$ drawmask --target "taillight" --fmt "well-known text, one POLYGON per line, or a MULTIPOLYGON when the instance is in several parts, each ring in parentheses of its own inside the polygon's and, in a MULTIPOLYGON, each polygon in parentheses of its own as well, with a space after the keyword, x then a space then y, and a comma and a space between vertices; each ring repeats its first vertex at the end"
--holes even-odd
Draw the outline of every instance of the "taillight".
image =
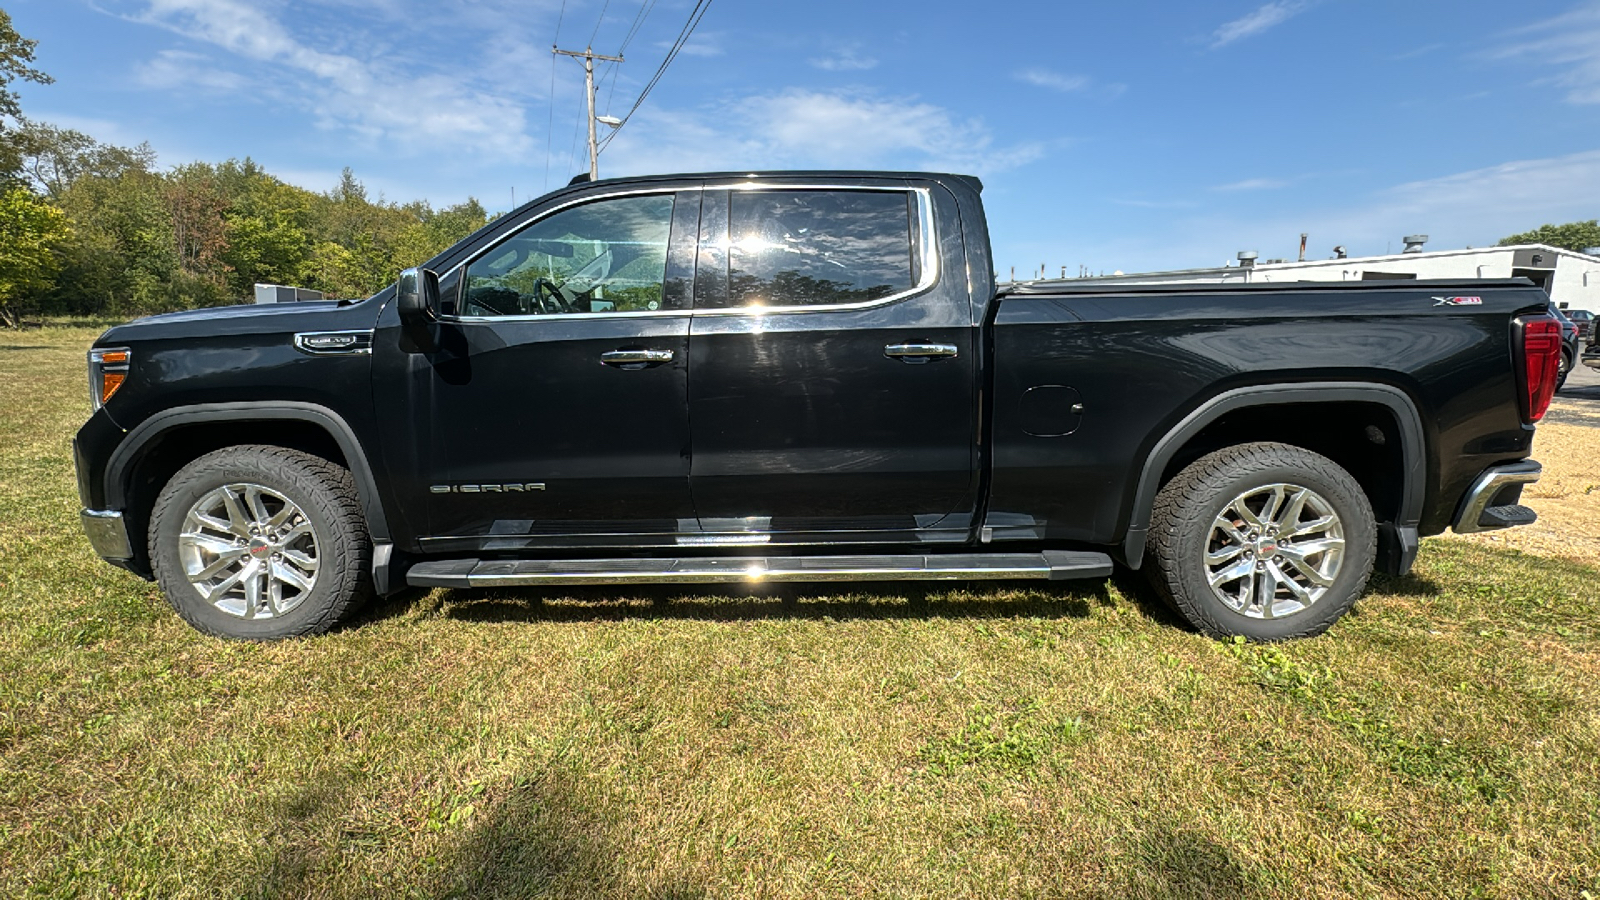
POLYGON ((131 352, 126 348, 96 348, 89 351, 89 377, 92 408, 98 411, 123 384, 127 377, 131 361, 131 352))
POLYGON ((1521 333, 1522 379, 1525 398, 1524 420, 1529 423, 1536 423, 1545 415, 1556 389, 1562 345, 1561 325, 1551 316, 1535 316, 1517 320, 1516 324, 1521 333))

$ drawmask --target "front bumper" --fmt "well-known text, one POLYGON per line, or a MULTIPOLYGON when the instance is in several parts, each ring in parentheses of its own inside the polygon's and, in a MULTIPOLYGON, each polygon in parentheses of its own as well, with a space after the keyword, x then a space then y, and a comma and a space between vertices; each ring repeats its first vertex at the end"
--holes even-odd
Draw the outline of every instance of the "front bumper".
POLYGON ((1536 518, 1536 513, 1519 503, 1522 486, 1538 481, 1542 471, 1541 465, 1534 460, 1523 460, 1518 462, 1490 467, 1481 473, 1466 493, 1453 523, 1453 531, 1464 534, 1487 531, 1532 523, 1536 518))
POLYGON ((132 560, 134 555, 128 529, 123 514, 118 511, 84 509, 81 514, 83 528, 94 551, 102 558, 113 563, 124 564, 132 560))

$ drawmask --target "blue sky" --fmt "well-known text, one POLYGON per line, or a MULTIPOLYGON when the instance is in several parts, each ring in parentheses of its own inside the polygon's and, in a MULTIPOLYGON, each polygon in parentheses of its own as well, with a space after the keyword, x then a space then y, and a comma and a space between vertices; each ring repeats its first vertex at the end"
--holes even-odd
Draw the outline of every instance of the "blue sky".
MULTIPOLYGON (((1403 234, 1430 233, 1430 249, 1480 245, 1545 222, 1600 217, 1600 0, 1380 0, 1227 0, 1099 3, 714 0, 696 35, 601 159, 601 176, 692 170, 823 167, 953 170, 981 175, 1000 267, 1142 271, 1219 264, 1243 249, 1292 258, 1304 230, 1315 258, 1341 243, 1355 256, 1399 249, 1403 234)), ((250 156, 287 181, 328 191, 344 166, 393 201, 425 198, 440 206, 477 195, 491 210, 508 208, 583 171, 581 65, 548 53, 558 31, 561 46, 615 54, 643 9, 649 9, 615 72, 602 70, 601 110, 625 114, 684 23, 692 4, 683 0, 90 0, 1 0, 57 84, 20 86, 25 114, 126 145, 148 140, 164 165, 250 156)))

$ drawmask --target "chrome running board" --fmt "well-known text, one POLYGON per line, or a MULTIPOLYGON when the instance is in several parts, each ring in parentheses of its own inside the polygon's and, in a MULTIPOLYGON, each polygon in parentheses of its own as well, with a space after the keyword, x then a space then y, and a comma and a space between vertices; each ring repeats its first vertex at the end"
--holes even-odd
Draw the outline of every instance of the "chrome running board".
POLYGON ((1092 552, 1046 551, 1029 553, 815 556, 758 556, 621 559, 506 560, 465 559, 423 562, 411 567, 405 578, 413 586, 458 588, 508 586, 653 583, 733 583, 855 581, 945 580, 949 581, 1019 579, 1053 580, 1108 577, 1114 568, 1108 555, 1092 552))

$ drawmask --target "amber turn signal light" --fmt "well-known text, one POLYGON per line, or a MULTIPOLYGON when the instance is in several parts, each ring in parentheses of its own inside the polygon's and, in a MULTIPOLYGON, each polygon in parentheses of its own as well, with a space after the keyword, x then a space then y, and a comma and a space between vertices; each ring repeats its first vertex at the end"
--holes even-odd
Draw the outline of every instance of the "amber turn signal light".
POLYGON ((89 352, 89 382, 92 407, 97 410, 123 385, 126 380, 131 362, 131 352, 125 348, 96 348, 89 352))

